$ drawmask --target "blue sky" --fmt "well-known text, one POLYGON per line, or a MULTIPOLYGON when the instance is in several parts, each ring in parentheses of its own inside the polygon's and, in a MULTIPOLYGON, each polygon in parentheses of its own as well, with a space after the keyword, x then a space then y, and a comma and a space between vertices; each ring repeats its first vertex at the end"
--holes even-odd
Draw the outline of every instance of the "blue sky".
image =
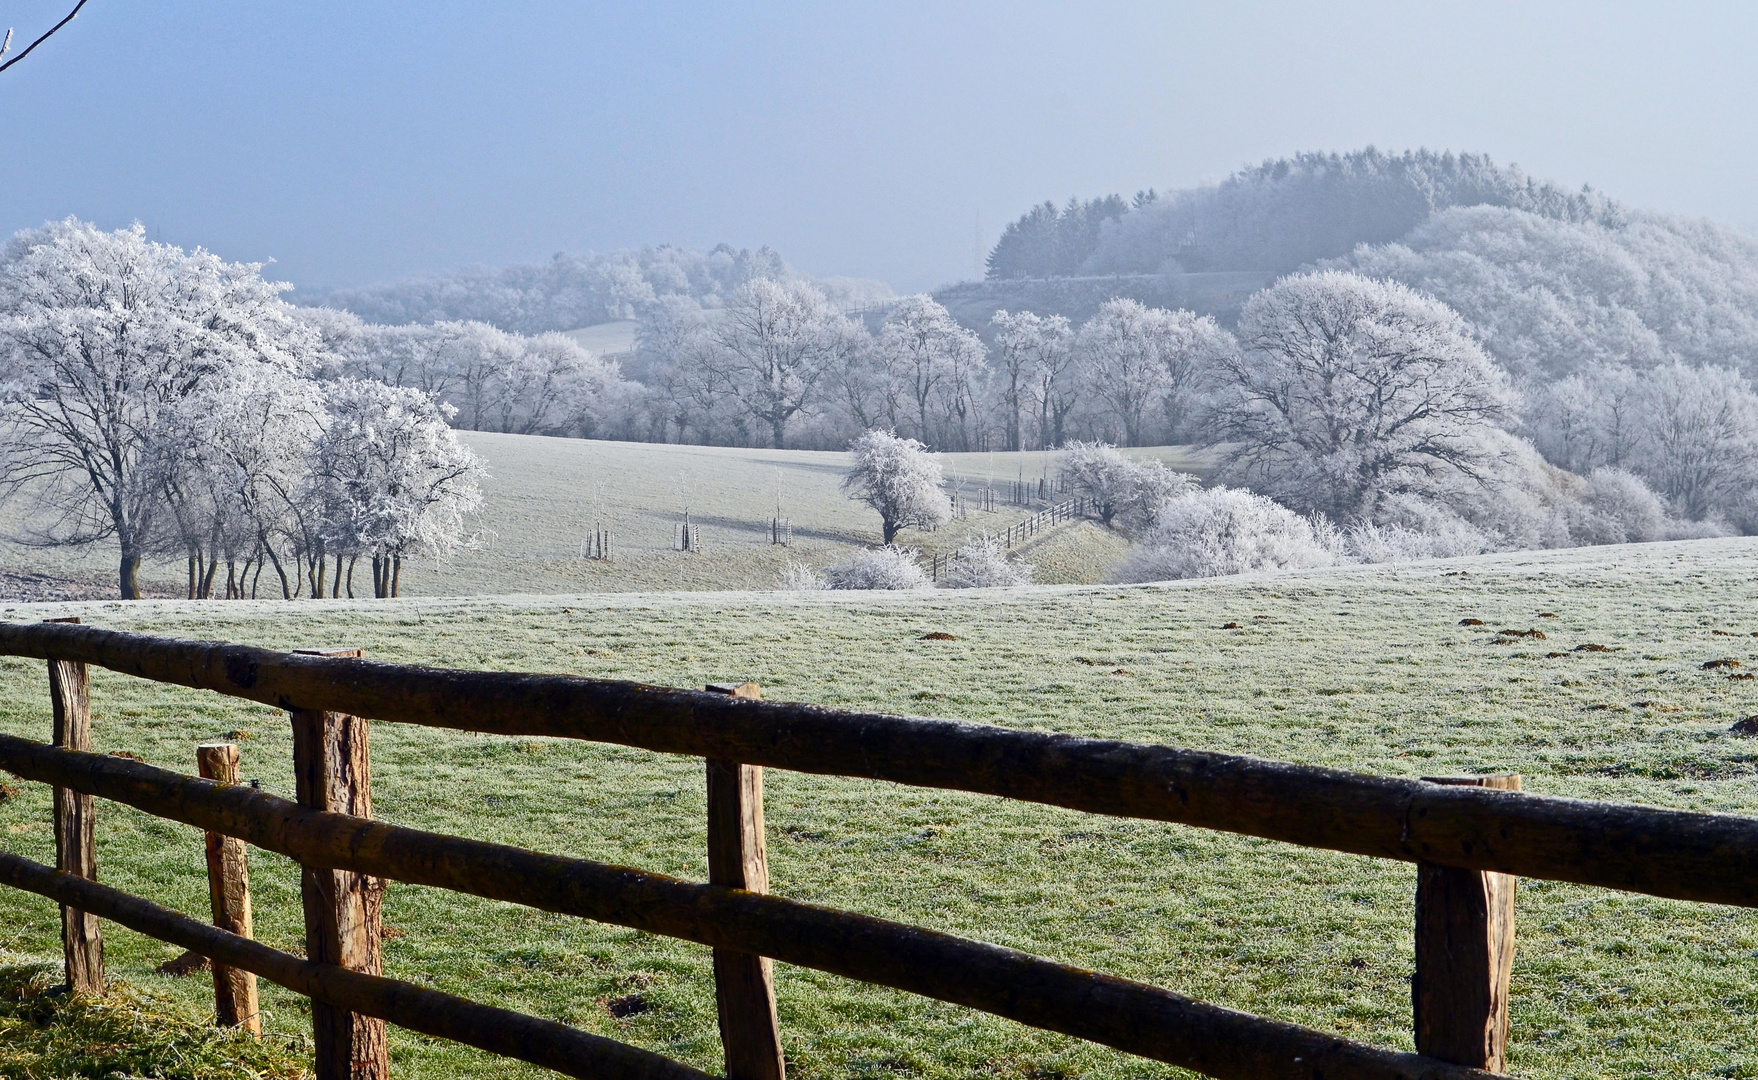
MULTIPOLYGON (((771 245, 802 270, 883 278, 907 290, 974 275, 977 255, 1032 201, 1214 181, 1244 163, 1305 149, 1471 148, 1572 186, 1586 182, 1632 204, 1758 226, 1758 5, 1561 3, 845 4, 306 3, 92 0, 73 25, 0 79, 0 227, 8 232, 72 213, 112 227, 139 219, 158 237, 240 259, 276 259, 273 275, 311 286, 360 284, 428 271, 651 243, 771 245)), ((18 0, 2 13, 26 40, 65 12, 62 3, 18 0)))

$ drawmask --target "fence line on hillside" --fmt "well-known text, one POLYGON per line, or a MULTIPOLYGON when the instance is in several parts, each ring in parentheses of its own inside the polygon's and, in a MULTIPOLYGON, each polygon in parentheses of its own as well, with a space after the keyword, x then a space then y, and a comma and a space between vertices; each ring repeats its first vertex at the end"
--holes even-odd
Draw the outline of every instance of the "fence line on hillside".
MULTIPOLYGON (((1036 536, 1044 529, 1057 523, 1075 520, 1086 516, 1090 504, 1086 497, 1077 497, 1036 512, 993 536, 1008 550, 1036 536)), ((934 555, 930 557, 930 575, 933 581, 939 581, 957 557, 956 553, 934 555)))
POLYGON ((769 960, 775 959, 940 999, 1218 1077, 1465 1078, 1503 1067, 1516 874, 1681 899, 1758 907, 1758 820, 1520 794, 1517 777, 1404 780, 1228 755, 760 700, 752 683, 695 692, 568 676, 443 670, 374 663, 347 649, 298 654, 46 623, 0 625, 0 654, 47 660, 54 719, 52 744, 0 735, 0 768, 55 787, 56 869, 0 854, 0 881, 59 901, 69 985, 102 993, 101 917, 213 958, 222 1017, 242 971, 263 975, 312 999, 318 1080, 386 1076, 382 1020, 579 1076, 697 1078, 697 1070, 621 1043, 382 977, 378 955, 378 882, 387 879, 442 888, 685 939, 711 947, 727 1073, 734 1080, 785 1080, 769 960), (1394 1052, 969 939, 768 895, 762 803, 762 766, 991 794, 1110 815, 1175 822, 1418 864, 1414 1022, 1418 1054, 1394 1052), (496 734, 576 738, 706 758, 709 883, 691 881, 372 821, 368 719, 496 734), (294 728, 295 799, 92 752, 88 665, 255 701, 288 712, 294 728), (231 837, 300 862, 310 960, 251 942, 242 857, 209 859, 217 929, 94 882, 94 800, 99 797, 206 830, 210 847, 231 837))

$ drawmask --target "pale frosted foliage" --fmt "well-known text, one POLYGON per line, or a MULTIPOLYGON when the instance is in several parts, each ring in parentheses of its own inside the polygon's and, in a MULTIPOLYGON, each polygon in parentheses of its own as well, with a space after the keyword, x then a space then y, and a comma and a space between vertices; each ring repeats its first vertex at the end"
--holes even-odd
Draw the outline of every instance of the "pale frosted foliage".
POLYGON ((951 503, 944 491, 944 478, 939 460, 918 441, 899 437, 890 431, 872 430, 859 437, 850 445, 851 467, 840 486, 850 498, 863 502, 880 514, 884 540, 888 546, 902 528, 930 529, 951 519, 951 503))
POLYGON ((457 440, 437 403, 416 389, 344 379, 325 388, 329 418, 315 445, 311 500, 321 507, 324 537, 333 550, 379 557, 413 553, 444 554, 464 543, 466 519, 481 503, 480 482, 486 471, 476 455, 457 440))
POLYGON ((886 377, 889 418, 894 425, 907 427, 915 437, 939 445, 968 451, 979 423, 977 399, 987 376, 987 350, 979 337, 956 322, 945 308, 924 294, 902 298, 887 315, 873 348, 886 377))
POLYGON ((824 587, 836 590, 914 590, 931 588, 933 583, 926 571, 919 565, 917 550, 886 545, 882 547, 868 550, 828 565, 823 572, 824 587))
POLYGON ((1643 372, 1623 365, 1595 366, 1551 384, 1537 395, 1531 426, 1539 445, 1550 459, 1583 474, 1605 465, 1634 473, 1668 501, 1676 514, 1694 520, 1739 515, 1758 479, 1758 396, 1744 376, 1728 368, 1670 363, 1643 372))
POLYGON ((457 408, 456 423, 467 429, 525 433, 593 435, 627 408, 632 389, 615 363, 599 358, 562 333, 545 333, 530 337, 506 332, 484 322, 440 322, 429 325, 382 326, 365 324, 349 313, 328 309, 299 309, 299 319, 321 336, 324 355, 319 377, 369 379, 418 389, 457 408))
POLYGON ((1726 364, 1753 374, 1758 361, 1758 240, 1712 223, 1636 211, 1615 222, 1558 220, 1514 209, 1473 207, 1446 210, 1394 243, 1358 248, 1340 264, 1375 277, 1391 277, 1439 298, 1470 320, 1492 355, 1521 377, 1561 378, 1597 364, 1628 363, 1644 368, 1678 359, 1694 364, 1726 364))
POLYGON ((259 364, 298 374, 311 368, 319 339, 280 297, 286 286, 263 281, 258 264, 227 263, 204 251, 151 243, 140 226, 110 232, 70 219, 14 235, 0 255, 0 424, 1 480, 14 484, 39 480, 48 502, 37 516, 44 542, 81 542, 113 536, 121 546, 123 595, 133 595, 132 569, 151 540, 163 503, 160 470, 150 460, 173 406, 218 373, 240 365, 259 364))
POLYGON ((1193 397, 1210 378, 1219 362, 1234 351, 1233 338, 1209 317, 1199 317, 1189 312, 1150 308, 1131 298, 1108 300, 1080 329, 1075 341, 1080 386, 1091 396, 1095 422, 1128 445, 1142 445, 1185 430, 1193 397))
POLYGON ((1139 462, 1126 457, 1106 443, 1071 443, 1062 455, 1058 466, 1063 481, 1070 491, 1091 501, 1093 510, 1104 524, 1138 531, 1149 523, 1158 507, 1167 499, 1189 491, 1195 484, 1194 478, 1171 470, 1159 462, 1139 462))
POLYGON ((813 401, 816 387, 832 365, 848 362, 847 348, 854 336, 850 323, 831 308, 823 293, 805 282, 760 278, 740 286, 727 301, 722 317, 709 328, 707 358, 718 379, 752 421, 769 432, 773 448, 784 446, 786 425, 813 401))
POLYGON ((1462 319, 1442 304, 1398 284, 1333 271, 1285 278, 1247 301, 1239 328, 1244 351, 1228 360, 1222 385, 1210 401, 1209 442, 1228 448, 1227 472, 1303 511, 1321 511, 1342 522, 1372 520, 1376 504, 1389 493, 1436 491, 1437 483, 1457 479, 1480 482, 1493 473, 1502 459, 1493 435, 1509 416, 1512 397, 1506 376, 1475 343, 1462 319))
POLYGON ((782 591, 816 591, 828 588, 823 575, 818 571, 808 565, 789 560, 785 568, 777 576, 776 588, 782 591))
POLYGON ((1340 557, 1330 544, 1335 534, 1266 497, 1245 490, 1219 487, 1191 491, 1168 500, 1157 511, 1152 525, 1114 573, 1113 580, 1124 583, 1229 575, 1257 571, 1336 565, 1340 557))
POLYGON ((1021 562, 1010 562, 1001 542, 993 536, 976 536, 962 544, 950 558, 943 583, 949 588, 976 588, 1021 586, 1031 584, 1034 571, 1032 565, 1021 562))
POLYGON ((1078 393, 1069 320, 1061 315, 1041 316, 1034 312, 997 310, 991 317, 995 344, 995 370, 1002 413, 1003 435, 1007 449, 1018 450, 1026 446, 1026 431, 1035 425, 1039 447, 1061 445, 1064 426, 1076 403, 1078 393))

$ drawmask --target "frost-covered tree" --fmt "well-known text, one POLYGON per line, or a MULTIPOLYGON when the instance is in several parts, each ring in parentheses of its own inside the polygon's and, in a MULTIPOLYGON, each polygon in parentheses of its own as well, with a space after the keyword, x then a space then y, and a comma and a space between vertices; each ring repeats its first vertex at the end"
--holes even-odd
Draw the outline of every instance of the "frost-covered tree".
POLYGON ((737 288, 707 332, 712 346, 709 356, 721 383, 758 427, 767 429, 773 448, 783 448, 787 423, 815 403, 815 394, 829 367, 848 362, 853 331, 846 320, 831 308, 822 292, 804 282, 759 278, 737 288))
POLYGON ((1527 427, 1548 459, 1581 475, 1606 467, 1633 473, 1670 502, 1675 513, 1696 521, 1715 516, 1744 518, 1749 493, 1758 481, 1758 397, 1745 377, 1729 368, 1671 363, 1643 371, 1619 364, 1593 365, 1536 391, 1527 427))
POLYGON ((1063 483, 1067 489, 1088 500, 1104 525, 1118 524, 1133 531, 1148 524, 1162 502, 1194 487, 1194 478, 1174 471, 1157 461, 1140 462, 1127 458, 1107 444, 1075 442, 1070 444, 1060 458, 1058 468, 1063 483))
POLYGON ((1243 350, 1226 361, 1209 416, 1209 441, 1229 453, 1227 471, 1299 510, 1323 512, 1344 523, 1372 518, 1380 499, 1397 492, 1429 492, 1458 481, 1481 485, 1490 480, 1505 457, 1498 427, 1510 419, 1512 397, 1506 376, 1476 344, 1463 320, 1446 306, 1399 284, 1330 271, 1287 277, 1248 300, 1238 328, 1243 350))
POLYGON ((1097 424, 1128 446, 1145 444, 1152 415, 1168 389, 1167 370, 1161 358, 1167 312, 1148 308, 1133 299, 1120 298, 1107 301, 1080 329, 1074 345, 1080 367, 1080 384, 1090 394, 1097 424))
POLYGON ((870 430, 850 444, 852 467, 841 483, 842 490, 851 498, 866 504, 881 516, 883 542, 889 546, 904 527, 933 528, 951 519, 951 503, 944 491, 944 478, 939 460, 915 439, 901 438, 891 431, 870 430))
POLYGON ((1023 425, 1028 410, 1038 412, 1040 445, 1060 445, 1062 422, 1074 404, 1074 390, 1068 375, 1071 365, 1069 320, 1059 315, 1045 317, 1029 311, 1014 313, 999 309, 990 319, 995 333, 996 374, 1001 405, 1004 448, 1014 451, 1024 448, 1023 425), (1053 442, 1046 433, 1054 431, 1053 442))
POLYGON ((1082 384, 1102 407, 1093 419, 1129 445, 1143 445, 1162 433, 1177 439, 1188 431, 1191 405, 1215 375, 1223 361, 1237 350, 1235 340, 1210 317, 1146 306, 1131 298, 1109 300, 1081 329, 1075 344, 1082 384))
POLYGON ((224 596, 230 598, 256 597, 264 566, 273 565, 284 598, 298 593, 301 561, 315 550, 310 509, 299 499, 311 464, 312 445, 322 421, 323 397, 313 384, 270 365, 244 362, 218 372, 168 409, 152 454, 163 494, 164 511, 159 518, 160 541, 154 547, 186 558, 189 599, 212 597, 220 564, 225 563, 224 596))
MULTIPOLYGON (((479 506, 483 465, 476 455, 456 439, 439 404, 419 390, 357 380, 341 380, 326 387, 327 421, 315 444, 307 500, 319 508, 323 539, 332 551, 348 554, 348 589, 352 596, 352 560, 363 555, 371 559, 375 597, 397 597, 403 558, 412 553, 443 555, 465 542, 466 517, 479 506)), ((322 579, 313 582, 313 594, 322 595, 322 579)))
MULTIPOLYGON (((902 400, 894 400, 894 413, 900 405, 913 414, 915 437, 931 442, 936 434, 929 415, 945 402, 952 402, 951 415, 967 417, 969 405, 965 397, 975 384, 976 374, 986 364, 986 350, 978 336, 958 324, 944 308, 924 294, 904 298, 887 313, 876 343, 877 354, 902 400)), ((960 434, 968 444, 968 427, 960 434)))
POLYGON ((1645 374, 1636 421, 1640 428, 1631 469, 1641 475, 1684 516, 1697 521, 1731 509, 1758 483, 1758 398, 1745 378, 1729 368, 1710 366, 1696 368, 1671 363, 1645 374))
POLYGON ((259 264, 228 263, 207 252, 148 242, 141 225, 110 232, 70 219, 15 235, 0 255, 0 385, 5 388, 0 414, 0 452, 6 456, 0 478, 14 493, 27 488, 39 501, 32 541, 44 543, 86 543, 113 538, 119 547, 119 587, 123 599, 139 597, 138 571, 165 507, 162 470, 154 459, 172 410, 219 373, 256 363, 295 373, 314 368, 318 338, 280 297, 286 287, 262 280, 259 264))

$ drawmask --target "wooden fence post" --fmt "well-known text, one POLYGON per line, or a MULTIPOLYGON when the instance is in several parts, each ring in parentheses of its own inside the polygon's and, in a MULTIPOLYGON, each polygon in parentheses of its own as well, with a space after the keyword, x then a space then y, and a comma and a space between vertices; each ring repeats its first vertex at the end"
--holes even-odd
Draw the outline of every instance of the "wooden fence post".
MULTIPOLYGON (((1411 985, 1416 1051, 1445 1061, 1494 1072, 1505 1072, 1505 1055, 1509 1031, 1508 996, 1515 937, 1515 897, 1517 877, 1506 874, 1449 867, 1419 862, 1415 907, 1415 975, 1411 985)), ((1511 775, 1426 779, 1430 783, 1520 791, 1521 776, 1511 775)))
MULTIPOLYGON (((302 710, 291 712, 297 802, 304 807, 367 818, 372 817, 367 720, 349 714, 302 710)), ((305 867, 302 871, 301 884, 308 959, 374 975, 382 975, 380 914, 383 881, 349 871, 305 867)), ((389 1080, 385 1021, 339 1009, 314 1000, 311 1004, 315 1042, 315 1080, 389 1080)), ((302 655, 355 658, 362 654, 358 649, 295 650, 302 655)))
MULTIPOLYGON (((47 663, 53 719, 53 745, 76 751, 91 751, 91 719, 89 673, 85 663, 50 659, 47 663)), ((57 869, 90 880, 96 880, 94 797, 57 786, 52 793, 57 869)), ((97 917, 62 904, 61 918, 65 973, 68 989, 102 996, 105 983, 102 938, 97 917)), ((78 617, 45 620, 53 622, 79 623, 78 617)))
MULTIPOLYGON (((718 1016, 728 1080, 785 1080, 785 1064, 780 1039, 773 985, 773 966, 770 958, 718 949, 713 951, 718 1016)), ((762 768, 718 759, 706 759, 709 883, 761 893, 769 891, 764 834, 762 768)), ((761 698, 760 688, 754 683, 708 685, 707 690, 752 699, 761 698)))
MULTIPOLYGON (((205 835, 205 848, 213 925, 246 938, 253 937, 246 845, 242 840, 209 831, 205 835)), ((257 976, 253 973, 216 962, 212 963, 217 1022, 222 1026, 242 1029, 258 1036, 261 1031, 257 976)), ((227 786, 239 784, 239 750, 235 743, 200 744, 196 749, 199 775, 227 786)))

